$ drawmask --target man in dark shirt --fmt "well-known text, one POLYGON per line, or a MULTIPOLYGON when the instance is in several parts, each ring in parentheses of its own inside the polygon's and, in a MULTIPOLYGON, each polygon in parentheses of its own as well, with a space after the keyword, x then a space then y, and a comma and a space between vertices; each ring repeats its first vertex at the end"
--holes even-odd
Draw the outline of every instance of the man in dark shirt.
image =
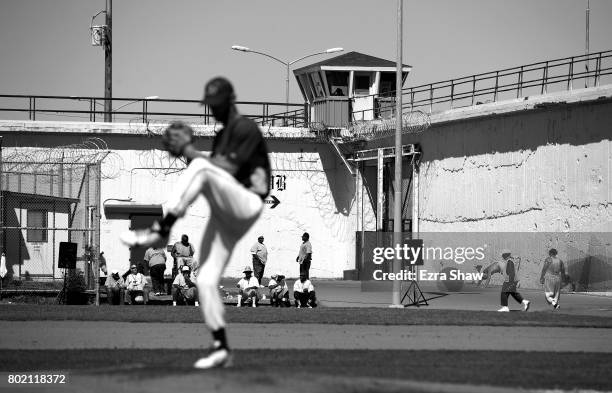
POLYGON ((500 272, 504 278, 504 281, 502 285, 501 296, 501 303, 502 307, 497 311, 502 312, 509 312, 508 301, 508 297, 511 296, 519 303, 523 305, 523 310, 527 312, 530 306, 530 301, 524 299, 518 291, 518 285, 519 281, 518 274, 518 267, 515 263, 510 251, 505 248, 502 252, 502 258, 498 263, 500 272))
POLYGON ((122 236, 122 241, 130 246, 148 246, 166 241, 172 226, 178 218, 182 217, 193 201, 201 194, 206 198, 210 206, 211 214, 202 241, 200 258, 201 262, 196 281, 204 318, 213 335, 213 346, 209 355, 198 360, 193 366, 202 369, 227 366, 232 362, 225 332, 224 308, 218 289, 219 280, 232 253, 232 249, 257 220, 263 210, 263 201, 269 192, 270 165, 266 143, 256 123, 238 114, 233 87, 226 78, 215 78, 207 83, 203 103, 209 106, 216 120, 225 126, 217 134, 213 143, 213 150, 210 158, 193 147, 193 129, 182 123, 173 123, 166 129, 163 139, 166 149, 171 155, 184 157, 189 164, 176 185, 166 205, 166 216, 149 229, 129 232, 122 236))

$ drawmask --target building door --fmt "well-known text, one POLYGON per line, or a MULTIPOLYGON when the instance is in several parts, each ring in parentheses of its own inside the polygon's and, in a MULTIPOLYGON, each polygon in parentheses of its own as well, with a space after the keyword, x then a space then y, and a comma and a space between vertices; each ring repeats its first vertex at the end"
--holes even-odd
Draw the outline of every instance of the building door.
POLYGON ((374 96, 371 95, 374 72, 354 72, 353 97, 354 100, 353 109, 354 120, 372 120, 374 117, 374 96))

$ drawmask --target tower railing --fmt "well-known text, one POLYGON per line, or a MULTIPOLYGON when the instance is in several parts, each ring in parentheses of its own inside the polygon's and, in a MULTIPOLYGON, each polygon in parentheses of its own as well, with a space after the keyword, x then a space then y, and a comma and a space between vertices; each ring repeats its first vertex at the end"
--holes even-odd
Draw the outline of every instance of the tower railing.
MULTIPOLYGON (((598 52, 545 61, 457 78, 402 89, 404 111, 420 110, 429 113, 511 99, 517 99, 559 91, 568 91, 578 88, 594 87, 612 83, 612 50, 598 52)), ((394 116, 395 106, 395 90, 382 94, 371 95, 375 103, 373 108, 351 112, 352 120, 358 120, 369 118, 382 118, 394 116)))

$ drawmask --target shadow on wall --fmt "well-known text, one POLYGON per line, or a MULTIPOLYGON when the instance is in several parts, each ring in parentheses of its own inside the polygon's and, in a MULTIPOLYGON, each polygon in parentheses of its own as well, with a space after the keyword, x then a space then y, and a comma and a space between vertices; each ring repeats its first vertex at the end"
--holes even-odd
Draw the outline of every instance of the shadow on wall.
MULTIPOLYGON (((546 108, 527 111, 520 111, 508 114, 454 121, 440 124, 433 124, 431 128, 421 134, 415 135, 404 135, 403 144, 419 143, 423 151, 423 160, 430 161, 453 157, 475 156, 483 154, 513 152, 524 150, 534 151, 540 146, 551 144, 566 144, 579 146, 611 139, 609 126, 612 122, 612 100, 599 101, 586 104, 553 104, 546 108)), ((389 146, 393 144, 392 138, 385 138, 370 144, 369 148, 380 146, 389 146)))
POLYGON ((606 247, 611 246, 595 234, 589 239, 588 248, 586 252, 573 247, 568 247, 568 255, 567 268, 571 281, 576 284, 576 291, 589 291, 610 290, 612 287, 612 256, 608 255, 606 247))
POLYGON ((326 169, 324 172, 334 201, 337 213, 347 217, 350 214, 355 195, 355 179, 341 161, 334 154, 329 145, 322 145, 321 149, 320 158, 322 162, 322 167, 326 169))
MULTIPOLYGON (((7 283, 15 277, 19 277, 19 270, 20 266, 23 266, 25 260, 30 260, 30 256, 27 247, 23 246, 25 244, 26 240, 23 235, 24 231, 17 229, 5 229, 3 232, 3 237, 4 251, 6 255, 6 260, 7 276, 4 277, 7 283)), ((5 225, 9 227, 20 227, 21 225, 15 209, 11 208, 12 209, 5 209, 5 225)), ((20 273, 25 274, 25 270, 20 273)))

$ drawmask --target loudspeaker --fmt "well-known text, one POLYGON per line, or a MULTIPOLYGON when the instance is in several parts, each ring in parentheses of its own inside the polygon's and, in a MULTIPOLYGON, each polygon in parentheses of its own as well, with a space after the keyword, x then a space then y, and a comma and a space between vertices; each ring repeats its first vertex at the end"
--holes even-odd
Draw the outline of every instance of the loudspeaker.
POLYGON ((76 269, 77 247, 77 243, 67 242, 60 242, 59 251, 58 267, 68 269, 76 269))

